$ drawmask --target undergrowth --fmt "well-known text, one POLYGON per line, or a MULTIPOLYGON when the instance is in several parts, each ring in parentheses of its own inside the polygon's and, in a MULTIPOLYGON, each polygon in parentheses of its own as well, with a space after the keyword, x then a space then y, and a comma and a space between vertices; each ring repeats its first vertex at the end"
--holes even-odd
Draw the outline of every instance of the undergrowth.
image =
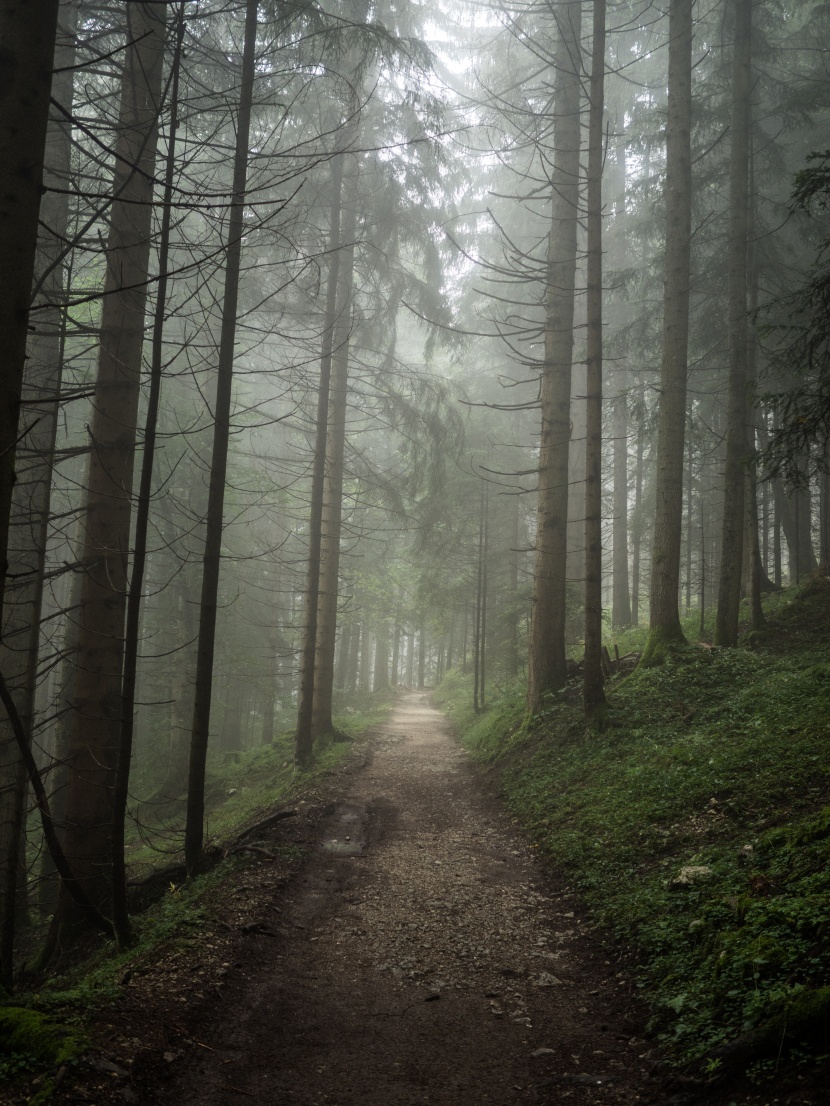
POLYGON ((553 696, 539 717, 527 719, 522 686, 507 688, 482 716, 469 710, 469 680, 451 672, 436 693, 434 701, 448 711, 475 757, 498 773, 508 803, 546 853, 581 893, 608 935, 636 952, 638 985, 652 1010, 652 1027, 679 1062, 706 1061, 712 1071, 736 1040, 781 1048, 806 1042, 826 1048, 830 1015, 830 913, 830 580, 818 576, 797 592, 773 599, 770 627, 747 648, 711 651, 692 645, 672 650, 664 664, 609 684, 609 726, 602 735, 586 729, 575 694, 553 696))

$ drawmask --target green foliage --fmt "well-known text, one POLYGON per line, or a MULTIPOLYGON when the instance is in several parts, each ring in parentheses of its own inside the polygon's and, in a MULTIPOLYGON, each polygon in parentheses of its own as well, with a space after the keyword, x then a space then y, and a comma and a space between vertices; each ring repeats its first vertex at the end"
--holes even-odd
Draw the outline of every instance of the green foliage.
POLYGON ((819 578, 797 593, 773 600, 778 612, 767 644, 755 650, 706 651, 692 645, 667 651, 663 665, 644 670, 609 686, 609 728, 602 734, 586 730, 579 706, 568 693, 553 698, 541 716, 528 723, 519 689, 507 691, 484 716, 470 717, 468 688, 455 674, 441 686, 435 700, 447 709, 475 757, 497 770, 509 805, 552 860, 563 869, 612 938, 634 948, 638 959, 638 983, 653 1012, 653 1028, 680 1061, 700 1060, 719 1045, 770 1025, 798 1025, 799 1040, 809 1041, 810 1010, 830 974, 830 750, 826 737, 830 710, 829 582, 819 578), (816 632, 797 632, 806 617, 816 632), (777 652, 783 635, 789 645, 784 656, 777 652))
POLYGON ((38 1070, 54 1070, 78 1056, 83 1046, 82 1038, 46 1015, 25 1007, 17 1006, 0 1007, 0 1085, 12 1084, 38 1070))

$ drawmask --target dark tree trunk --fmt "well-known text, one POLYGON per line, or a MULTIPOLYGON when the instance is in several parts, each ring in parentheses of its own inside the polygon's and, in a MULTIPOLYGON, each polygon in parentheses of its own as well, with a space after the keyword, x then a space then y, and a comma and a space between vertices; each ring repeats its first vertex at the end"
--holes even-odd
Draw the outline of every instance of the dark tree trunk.
MULTIPOLYGON (((98 907, 108 912, 111 899, 111 864, 114 816, 112 789, 120 739, 122 678, 133 478, 152 225, 153 186, 162 82, 166 11, 153 4, 136 2, 126 7, 128 45, 125 54, 104 293, 102 300, 98 369, 90 430, 91 448, 84 525, 83 561, 85 568, 82 588, 73 717, 68 761, 69 783, 66 811, 65 845, 79 884, 98 907)), ((70 895, 63 893, 60 908, 61 922, 85 921, 70 895)))
POLYGON ((566 683, 565 631, 567 591, 567 538, 570 435, 570 410, 579 193, 581 63, 580 58, 582 3, 569 2, 557 9, 558 35, 554 54, 556 119, 551 198, 551 224, 548 244, 544 363, 541 375, 541 418, 536 543, 533 585, 533 601, 528 662, 528 709, 538 713, 547 694, 566 683))
MULTIPOLYGON (((345 431, 348 400, 348 381, 353 302, 354 268, 358 194, 358 170, 356 164, 347 176, 343 215, 341 256, 338 273, 337 303, 333 332, 332 368, 329 395, 329 418, 326 448, 324 492, 322 513, 316 644, 313 684, 314 688, 311 731, 314 738, 335 733, 332 711, 335 642, 336 638, 345 446, 345 431)), ((364 623, 361 652, 368 643, 369 637, 364 623)))
POLYGON ((136 509, 133 565, 127 599, 124 660, 122 683, 121 730, 114 785, 113 808, 112 912, 114 928, 119 945, 124 948, 131 940, 127 904, 124 835, 134 732, 140 616, 147 555, 147 540, 163 362, 163 337, 167 301, 168 267, 173 191, 176 175, 176 142, 178 122, 178 88, 184 29, 184 2, 178 10, 175 46, 172 62, 170 113, 158 261, 159 276, 153 328, 149 392, 144 434, 144 448, 136 509))
POLYGON ((652 554, 649 638, 641 660, 643 664, 661 663, 666 645, 685 641, 678 611, 683 499, 684 439, 686 424, 686 389, 688 346, 691 232, 691 104, 692 0, 671 0, 669 11, 669 93, 667 129, 666 208, 666 251, 663 338, 657 453, 655 520, 652 554))
POLYGON ((0 334, 3 340, 4 360, 0 383, 0 609, 2 605, 7 568, 6 555, 12 492, 15 481, 15 448, 18 440, 20 407, 28 331, 30 301, 38 235, 38 221, 42 190, 43 162, 48 117, 58 14, 58 0, 44 0, 36 4, 28 0, 6 0, 0 7, 0 40, 2 44, 4 79, 0 85, 0 146, 4 152, 0 164, 0 282, 0 334))
POLYGON ((425 685, 426 651, 427 638, 425 614, 423 612, 420 617, 419 632, 418 680, 418 688, 423 689, 425 685))
POLYGON ((231 206, 229 215, 216 398, 214 412, 214 429, 201 593, 193 721, 191 743, 185 840, 185 858, 188 874, 195 875, 202 865, 204 832, 204 790, 211 707, 216 621, 230 420, 241 252, 244 229, 244 214, 257 32, 257 0, 246 0, 246 7, 240 95, 237 121, 231 206))
POLYGON ((384 619, 377 624, 376 635, 376 643, 374 663, 373 690, 376 691, 388 688, 389 684, 389 629, 388 624, 384 619))
MULTIPOLYGON (((22 423, 31 430, 18 446, 14 460, 15 482, 11 506, 7 564, 14 582, 5 590, 0 665, 27 734, 32 732, 41 623, 41 610, 55 440, 61 382, 65 328, 66 267, 60 262, 69 223, 71 126, 66 115, 56 109, 48 121, 43 173, 44 195, 41 205, 35 276, 41 286, 34 299, 32 322, 22 394, 22 423)), ((19 888, 25 886, 25 865, 20 864, 20 852, 26 846, 22 832, 27 792, 26 770, 8 718, 0 718, 0 984, 10 985, 13 970, 16 906, 19 888)), ((62 5, 54 65, 60 70, 52 85, 52 97, 70 115, 73 99, 77 4, 62 5)))
POLYGON ((305 626, 301 653, 297 727, 295 737, 295 763, 301 768, 309 768, 313 755, 312 717, 313 713, 319 596, 322 522, 326 463, 326 447, 328 431, 331 365, 337 312, 337 296, 341 241, 340 234, 343 154, 334 158, 332 178, 332 196, 329 237, 329 264, 327 278, 325 312, 318 390, 309 521, 309 541, 305 596, 305 626))
POLYGON ((737 645, 741 586, 741 571, 745 517, 745 464, 748 453, 747 426, 748 325, 747 306, 747 259, 749 200, 749 162, 752 82, 751 52, 752 0, 734 0, 735 24, 734 28, 730 170, 729 283, 729 391, 724 488, 721 560, 715 635, 715 643, 724 646, 737 645))
POLYGON ((588 153, 587 201, 587 359, 585 537, 585 651, 583 695, 586 718, 599 723, 605 710, 604 680, 602 665, 602 374, 603 360, 602 337, 602 169, 604 146, 603 123, 605 56, 605 0, 594 0, 588 153))

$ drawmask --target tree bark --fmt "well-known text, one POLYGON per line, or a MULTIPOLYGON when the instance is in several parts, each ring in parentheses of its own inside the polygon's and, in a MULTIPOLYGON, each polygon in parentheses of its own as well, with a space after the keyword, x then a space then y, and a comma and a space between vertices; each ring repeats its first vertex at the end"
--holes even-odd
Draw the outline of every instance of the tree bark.
POLYGON ((612 626, 618 629, 628 628, 632 623, 631 596, 629 583, 628 510, 628 429, 627 406, 627 376, 624 368, 619 371, 619 385, 614 404, 613 479, 613 528, 612 532, 613 550, 612 581, 612 626))
MULTIPOLYGON (((345 448, 345 432, 348 401, 348 380, 352 319, 358 176, 356 163, 346 174, 342 222, 342 242, 338 278, 329 399, 329 414, 325 461, 324 493, 322 510, 316 646, 313 680, 314 689, 311 731, 314 738, 336 733, 332 711, 337 614, 345 448)), ((364 623, 362 649, 369 642, 364 623)))
POLYGON ((199 871, 203 858, 204 824, 204 790, 211 707, 215 634, 223 525, 223 513, 228 451, 240 267, 249 148, 249 139, 255 65, 258 0, 246 0, 240 95, 237 121, 231 204, 228 225, 223 303, 214 418, 214 430, 200 604, 200 618, 189 770, 187 815, 185 833, 185 860, 188 874, 193 875, 199 871))
POLYGON ((601 723, 605 708, 604 680, 602 666, 602 377, 603 359, 602 336, 602 173, 604 146, 603 123, 606 25, 606 0, 594 0, 588 149, 587 198, 587 329, 585 547, 585 657, 583 677, 583 699, 586 718, 595 723, 601 723))
POLYGON ((112 920, 119 946, 124 947, 130 942, 130 931, 127 904, 124 833, 133 745, 140 620, 147 554, 147 538, 163 365, 163 336, 167 305, 168 267, 173 193, 176 171, 176 143, 178 120, 178 94, 182 44, 185 30, 184 7, 182 2, 178 11, 170 90, 170 120, 167 149, 158 260, 159 276, 154 314, 148 402, 144 432, 144 446, 136 509, 133 565, 127 597, 124 662, 123 666, 120 745, 118 750, 113 799, 112 920))
POLYGON ((570 403, 574 332, 574 310, 579 189, 581 60, 580 55, 582 5, 580 0, 557 8, 558 36, 554 57, 556 118, 551 195, 551 223, 548 243, 544 362, 541 375, 541 421, 533 598, 528 663, 528 709, 538 713, 548 693, 564 685, 567 678, 565 643, 567 584, 568 463, 570 444, 570 403))
POLYGON ((640 663, 647 665, 662 662, 666 645, 685 641, 678 613, 683 499, 684 445, 685 441, 691 238, 691 114, 692 0, 671 0, 669 15, 669 76, 666 184, 666 249, 663 334, 657 452, 655 520, 652 554, 649 637, 640 663))
MULTIPOLYGON (((16 451, 14 489, 11 504, 8 561, 14 581, 5 591, 0 665, 27 735, 32 730, 41 624, 41 609, 53 463, 65 333, 66 266, 59 261, 68 230, 71 127, 65 114, 55 110, 48 120, 43 170, 44 195, 41 204, 35 275, 43 277, 43 284, 33 306, 40 308, 34 316, 28 346, 21 407, 23 423, 32 428, 16 451)), ((19 860, 27 787, 26 770, 8 718, 0 718, 0 983, 10 984, 13 969, 16 904, 25 875, 19 860)), ((78 5, 74 2, 61 5, 54 64, 60 71, 52 84, 52 97, 67 112, 71 113, 78 5)))
MULTIPOLYGON (((134 462, 152 222, 152 205, 165 34, 165 10, 152 3, 133 3, 126 8, 128 46, 125 53, 104 291, 102 300, 98 368, 90 431, 91 447, 85 511, 82 517, 84 578, 82 585, 73 714, 68 762, 69 782, 66 811, 65 847, 80 885, 94 904, 107 913, 110 905, 113 810, 113 778, 120 737, 121 687, 134 462)), ((79 917, 73 900, 63 892, 59 912, 64 931, 79 917)))
POLYGON ((386 689, 389 685, 389 626, 385 620, 381 619, 377 624, 375 639, 376 643, 374 663, 373 691, 386 689))
POLYGON ((6 0, 0 7, 0 126, 0 145, 4 152, 0 164, 0 253, 4 261, 0 269, 0 333, 3 337, 4 360, 0 383, 0 610, 6 581, 10 508, 15 477, 15 449, 18 441, 20 408, 28 332, 30 301, 38 236, 38 221, 42 190, 43 166, 58 14, 58 0, 44 0, 36 5, 29 0, 6 0))
POLYGON ((332 195, 329 237, 329 264, 327 278, 325 312, 318 390, 309 523, 309 541, 305 596, 305 623, 301 657, 297 725, 295 737, 295 764, 301 769, 308 768, 313 760, 313 731, 312 724, 314 700, 321 558, 322 525, 326 472, 326 449, 328 432, 331 366, 337 316, 337 297, 341 242, 340 238, 343 153, 335 157, 332 168, 332 195))
MULTIPOLYGON (((520 534, 519 494, 512 494, 510 500, 508 566, 507 581, 507 614, 505 620, 505 674, 509 677, 517 677, 519 669, 519 595, 518 581, 520 534)), ((450 667, 450 657, 446 663, 450 667)))
POLYGON ((729 264, 729 392, 724 485, 721 561, 715 634, 715 644, 734 647, 737 643, 740 601, 745 502, 745 464, 748 452, 747 429, 748 326, 747 305, 747 262, 749 207, 749 166, 752 77, 751 58, 752 0, 734 0, 735 19, 733 57, 730 174, 729 264))

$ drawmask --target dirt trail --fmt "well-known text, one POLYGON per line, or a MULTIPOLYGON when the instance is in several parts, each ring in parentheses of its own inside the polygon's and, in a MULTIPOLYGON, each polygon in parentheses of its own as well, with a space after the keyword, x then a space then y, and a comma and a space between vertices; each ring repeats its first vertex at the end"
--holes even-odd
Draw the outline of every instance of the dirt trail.
POLYGON ((609 1104, 666 1101, 648 1077, 647 1043, 637 1036, 611 968, 583 929, 566 895, 547 891, 532 852, 476 778, 442 716, 418 693, 407 694, 374 744, 366 768, 354 774, 326 822, 311 861, 265 909, 262 935, 253 934, 228 970, 222 1001, 204 1004, 192 1033, 199 1045, 176 1058, 168 1083, 152 1088, 155 1101, 220 1106, 245 1103, 362 1106, 503 1104, 512 1102, 609 1104))

